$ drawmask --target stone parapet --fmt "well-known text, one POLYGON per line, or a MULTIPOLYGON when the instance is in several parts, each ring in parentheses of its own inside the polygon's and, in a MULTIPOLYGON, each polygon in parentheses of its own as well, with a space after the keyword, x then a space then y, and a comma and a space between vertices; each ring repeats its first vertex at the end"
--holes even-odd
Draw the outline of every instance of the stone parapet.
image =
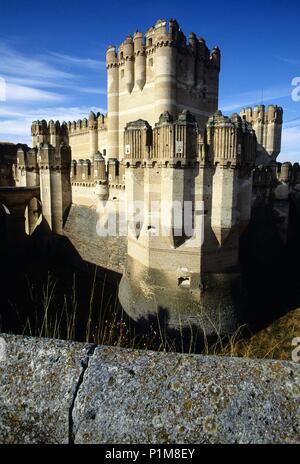
POLYGON ((194 444, 201 443, 299 443, 299 397, 300 365, 290 362, 141 351, 11 335, 1 335, 0 385, 0 443, 81 443, 85 444, 182 443, 194 444))

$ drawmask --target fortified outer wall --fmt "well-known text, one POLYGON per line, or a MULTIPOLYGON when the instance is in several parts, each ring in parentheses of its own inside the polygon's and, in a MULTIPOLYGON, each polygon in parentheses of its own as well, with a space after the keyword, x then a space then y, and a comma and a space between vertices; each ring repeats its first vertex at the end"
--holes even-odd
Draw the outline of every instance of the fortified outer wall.
POLYGON ((49 121, 48 124, 45 120, 39 121, 34 121, 31 128, 32 138, 32 146, 37 147, 41 144, 47 143, 58 149, 61 143, 65 143, 70 146, 73 160, 78 160, 83 158, 87 158, 91 159, 98 151, 106 155, 107 136, 106 117, 98 112, 96 116, 91 110, 88 119, 85 118, 81 120, 61 124, 59 121, 49 121))
POLYGON ((46 339, 42 339, 2 334, 0 370, 0 444, 81 443, 136 444, 199 443, 300 443, 299 416, 299 399, 300 365, 290 362, 167 353, 131 350, 46 339))
POLYGON ((67 123, 69 142, 72 152, 72 160, 78 160, 82 158, 91 158, 99 151, 106 156, 107 136, 106 117, 99 113, 96 115, 92 112, 90 112, 88 120, 86 119, 70 122, 67 123))

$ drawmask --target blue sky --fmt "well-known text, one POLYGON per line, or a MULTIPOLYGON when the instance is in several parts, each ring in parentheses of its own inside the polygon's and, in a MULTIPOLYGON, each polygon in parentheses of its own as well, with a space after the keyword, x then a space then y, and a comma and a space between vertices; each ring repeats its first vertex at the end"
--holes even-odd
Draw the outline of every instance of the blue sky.
POLYGON ((32 119, 44 119, 76 120, 86 116, 90 109, 106 112, 106 89, 105 54, 107 44, 119 45, 127 34, 133 34, 137 29, 144 32, 160 18, 176 18, 186 36, 191 31, 205 38, 209 48, 219 44, 222 54, 222 66, 220 78, 220 94, 219 107, 228 115, 244 106, 265 103, 274 103, 284 107, 284 125, 282 153, 279 160, 300 161, 300 101, 296 102, 292 99, 292 80, 300 76, 300 35, 299 30, 300 0, 254 0, 250 2, 233 0, 208 2, 164 1, 100 1, 90 0, 86 2, 75 0, 71 1, 45 0, 39 3, 31 0, 22 1, 0 1, 0 77, 6 81, 6 101, 0 101, 0 140, 21 141, 30 144, 30 126, 32 119))

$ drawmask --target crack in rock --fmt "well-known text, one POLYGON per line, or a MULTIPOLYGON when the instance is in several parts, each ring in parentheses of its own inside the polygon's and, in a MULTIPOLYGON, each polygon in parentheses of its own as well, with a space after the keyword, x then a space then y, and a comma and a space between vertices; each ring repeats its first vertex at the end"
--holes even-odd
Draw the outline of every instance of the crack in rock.
POLYGON ((73 412, 78 392, 83 382, 85 373, 88 368, 90 360, 92 357, 94 353, 97 346, 96 344, 93 344, 89 349, 87 352, 87 355, 85 359, 81 361, 82 369, 75 388, 71 404, 69 410, 69 444, 74 444, 75 440, 74 424, 73 419, 73 412))

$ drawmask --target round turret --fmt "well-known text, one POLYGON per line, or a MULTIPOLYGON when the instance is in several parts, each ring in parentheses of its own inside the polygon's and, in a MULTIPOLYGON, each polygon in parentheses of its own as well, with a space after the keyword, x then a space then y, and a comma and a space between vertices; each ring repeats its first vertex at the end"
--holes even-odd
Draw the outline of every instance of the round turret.
POLYGON ((281 166, 280 177, 281 181, 286 182, 288 182, 289 181, 292 165, 290 162, 284 162, 281 166))
POLYGON ((107 48, 106 55, 106 63, 108 67, 115 65, 117 65, 118 60, 117 58, 116 47, 114 46, 110 46, 107 48))
POLYGON ((137 53, 138 51, 142 51, 144 48, 143 39, 143 35, 141 32, 137 31, 136 31, 133 37, 134 48, 134 52, 137 53))
POLYGON ((212 49, 211 56, 211 60, 215 66, 219 69, 220 67, 221 53, 219 47, 215 47, 212 49))
POLYGON ((189 44, 193 50, 196 50, 197 46, 197 38, 195 33, 191 32, 189 35, 189 44))

